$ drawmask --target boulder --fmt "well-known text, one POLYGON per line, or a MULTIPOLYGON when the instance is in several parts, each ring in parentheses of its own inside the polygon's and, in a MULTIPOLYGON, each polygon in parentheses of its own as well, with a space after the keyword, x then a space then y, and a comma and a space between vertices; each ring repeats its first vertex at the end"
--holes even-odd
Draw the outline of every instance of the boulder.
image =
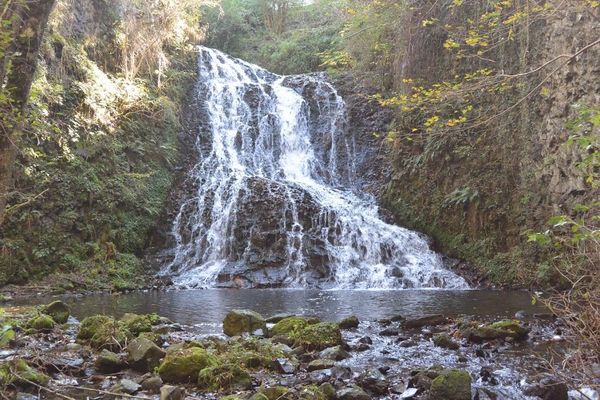
POLYGON ((157 319, 152 315, 139 315, 130 313, 126 313, 120 320, 125 326, 134 336, 138 336, 141 332, 152 332, 153 321, 157 319))
POLYGON ((212 391, 228 391, 247 390, 252 388, 252 379, 249 373, 238 365, 227 364, 225 365, 208 367, 201 370, 198 376, 198 386, 200 389, 212 391))
POLYGON ((184 387, 177 387, 169 385, 164 385, 160 390, 160 400, 184 400, 186 391, 184 387))
POLYGON ((79 331, 77 337, 78 340, 90 340, 101 326, 111 322, 113 320, 109 317, 104 315, 96 315, 89 317, 85 318, 81 323, 79 327, 79 331))
POLYGON ((271 323, 275 324, 286 318, 294 317, 294 314, 280 313, 267 318, 266 321, 267 323, 271 323))
POLYGON ((257 394, 264 396, 267 400, 275 400, 280 399, 288 393, 289 389, 283 386, 279 386, 275 385, 277 386, 265 387, 264 386, 259 389, 257 394))
POLYGON ((131 367, 139 371, 144 372, 152 371, 159 365, 161 360, 166 356, 166 353, 153 342, 145 338, 137 338, 132 340, 127 347, 128 361, 131 367))
POLYGON ((504 320, 492 324, 486 325, 467 324, 460 329, 460 333, 461 337, 466 338, 469 342, 478 343, 500 339, 511 338, 518 341, 526 340, 529 333, 529 329, 522 326, 518 320, 504 320))
POLYGON ((317 359, 310 362, 307 367, 307 371, 310 372, 319 370, 328 369, 332 368, 335 364, 335 361, 331 359, 317 359))
POLYGON ((388 391, 389 383, 383 374, 379 370, 375 369, 370 369, 363 372, 358 378, 358 382, 362 388, 377 395, 384 395, 388 391))
POLYGON ((341 329, 351 329, 358 328, 360 322, 356 316, 352 316, 345 318, 337 324, 340 328, 341 329))
POLYGON ((418 329, 427 326, 435 326, 444 324, 448 323, 448 319, 444 315, 439 314, 435 315, 431 315, 415 319, 408 319, 403 321, 402 324, 403 328, 408 329, 418 329))
POLYGON ((110 374, 115 373, 121 371, 124 367, 124 363, 117 354, 105 349, 97 356, 95 363, 95 367, 98 372, 106 374, 110 374))
POLYGON ((358 387, 348 387, 350 388, 345 388, 337 391, 337 398, 340 400, 369 400, 372 398, 368 394, 358 387))
POLYGON ((151 375, 147 374, 150 375, 141 380, 140 385, 141 383, 142 390, 147 391, 151 393, 160 393, 160 390, 163 385, 163 382, 160 376, 155 375, 151 375))
POLYGON ((198 375, 201 370, 209 367, 213 367, 217 365, 217 359, 205 350, 197 347, 191 347, 168 352, 167 355, 159 367, 158 372, 162 380, 169 383, 184 383, 193 381, 197 381, 198 375))
POLYGON ((440 375, 431 381, 429 396, 429 400, 471 400, 472 396, 471 389, 471 377, 467 371, 461 370, 451 369, 440 372, 440 375))
POLYGON ((116 393, 123 393, 127 394, 132 395, 136 393, 141 389, 141 385, 129 379, 122 379, 119 383, 112 388, 112 391, 116 393))
POLYGON ((24 387, 28 387, 33 384, 35 385, 46 386, 50 380, 50 377, 34 368, 29 365, 26 361, 20 359, 16 359, 0 365, 0 386, 5 387, 10 385, 14 385, 24 387))
POLYGON ((27 324, 27 327, 35 331, 40 332, 48 332, 52 330, 55 324, 55 322, 50 316, 42 314, 42 315, 37 316, 30 319, 27 324))
POLYGON ((278 358, 273 360, 271 364, 271 368, 277 372, 284 374, 292 374, 296 371, 297 367, 297 363, 287 358, 278 358))
POLYGON ((226 316, 223 322, 223 332, 228 336, 237 336, 246 333, 252 333, 258 330, 266 331, 266 320, 259 314, 250 310, 231 310, 226 316))
POLYGON ((292 335, 296 345, 301 346, 308 350, 322 350, 326 348, 343 344, 343 340, 340 329, 336 323, 328 322, 322 322, 317 324, 309 325, 296 334, 292 335))
POLYGON ((327 359, 331 360, 340 361, 351 357, 350 353, 349 353, 340 346, 330 347, 325 349, 318 354, 321 359, 327 359))
POLYGON ((452 339, 449 335, 445 334, 438 334, 433 337, 433 342, 435 346, 444 348, 452 350, 456 350, 460 347, 458 343, 453 340, 452 339))
POLYGON ((69 306, 65 303, 61 301, 55 301, 41 308, 42 313, 50 316, 56 323, 61 324, 66 323, 70 315, 71 311, 69 306))
POLYGON ((322 392, 318 386, 314 385, 303 386, 299 391, 298 396, 299 400, 326 400, 328 399, 327 395, 322 392))
POLYGON ((298 316, 291 316, 283 319, 277 322, 269 331, 270 336, 276 336, 280 335, 288 337, 292 336, 299 333, 303 329, 310 325, 315 324, 321 322, 315 318, 310 318, 298 316))

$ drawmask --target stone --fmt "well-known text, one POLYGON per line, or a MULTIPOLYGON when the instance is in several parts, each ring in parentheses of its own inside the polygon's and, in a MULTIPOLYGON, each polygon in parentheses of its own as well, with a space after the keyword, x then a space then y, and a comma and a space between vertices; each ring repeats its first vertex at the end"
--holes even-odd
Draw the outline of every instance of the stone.
POLYGON ((205 368, 200 371, 198 377, 198 386, 200 389, 212 391, 220 391, 247 390, 252 388, 252 379, 249 373, 238 365, 226 364, 227 365, 214 366, 205 368))
POLYGON ((123 322, 126 327, 134 336, 138 336, 141 332, 151 332, 153 326, 152 322, 156 320, 152 315, 139 315, 130 313, 126 313, 121 317, 120 321, 123 322))
POLYGON ((157 370, 162 380, 169 383, 185 383, 197 380, 199 372, 205 368, 216 366, 218 363, 216 358, 205 350, 197 347, 184 348, 169 352, 157 370))
POLYGON ((293 317, 295 316, 292 314, 283 313, 279 313, 267 318, 266 317, 266 322, 275 324, 281 321, 281 320, 293 317))
POLYGON ((516 312, 514 317, 519 320, 524 320, 528 318, 529 317, 529 313, 528 312, 523 310, 520 310, 516 312))
POLYGON ((349 353, 340 346, 333 346, 335 347, 330 347, 323 350, 318 354, 321 359, 327 359, 331 360, 340 361, 351 357, 350 353, 349 353))
POLYGON ((159 365, 162 359, 166 356, 166 352, 151 341, 145 338, 140 337, 133 340, 127 345, 128 361, 131 367, 139 371, 144 372, 151 371, 159 365))
POLYGON ((258 393, 264 396, 269 400, 275 400, 280 399, 285 395, 288 393, 289 389, 286 387, 278 385, 274 386, 266 387, 264 386, 260 388, 259 387, 258 393))
POLYGON ((15 400, 39 400, 39 397, 33 394, 18 392, 15 398, 15 400))
POLYGON ((408 388, 401 393, 400 398, 403 399, 407 399, 412 398, 416 396, 418 392, 418 389, 416 388, 408 388))
POLYGON ((322 350, 326 348, 343 344, 343 338, 340 329, 336 323, 328 322, 320 322, 322 323, 313 324, 306 327, 296 334, 292 335, 296 345, 302 346, 308 350, 322 350))
POLYGON ((55 301, 41 308, 42 313, 50 316, 55 322, 59 324, 63 324, 67 322, 71 312, 70 307, 65 303, 61 301, 55 301))
POLYGON ((529 333, 529 329, 522 326, 518 320, 504 320, 488 325, 482 325, 468 324, 460 328, 460 333, 461 337, 466 338, 469 342, 476 343, 481 343, 487 341, 510 338, 513 340, 519 341, 526 340, 529 333))
POLYGON ((400 330, 397 328, 387 328, 379 332, 379 335, 382 336, 397 336, 400 334, 400 330))
POLYGON ((250 310, 231 310, 226 316, 223 322, 223 332, 228 336, 237 336, 246 333, 251 333, 261 328, 265 333, 267 331, 265 319, 259 314, 250 310))
POLYGON ((444 371, 437 377, 431 381, 429 396, 429 400, 471 400, 472 396, 471 385, 471 377, 467 371, 461 370, 451 369, 444 371))
POLYGON ((474 400, 498 400, 498 395, 492 391, 486 388, 477 388, 475 392, 474 400))
POLYGON ((335 361, 331 359, 317 359, 310 362, 307 367, 307 371, 310 372, 319 370, 328 369, 332 368, 335 364, 335 361))
POLYGON ((369 400, 372 398, 364 391, 358 387, 351 387, 349 388, 345 388, 337 391, 337 398, 340 400, 369 400))
POLYGON ((129 379, 122 379, 119 383, 114 389, 113 387, 113 391, 119 393, 124 393, 132 395, 136 393, 141 389, 141 385, 129 379))
POLYGON ((317 384, 320 384, 328 382, 332 377, 332 370, 330 369, 323 369, 321 370, 316 370, 309 373, 309 378, 310 382, 317 384))
POLYGON ((444 316, 440 314, 432 315, 410 320, 404 320, 402 323, 403 328, 408 329, 418 329, 427 326, 435 326, 442 325, 448 323, 448 319, 444 316))
POLYGON ((278 358, 273 360, 271 364, 272 369, 279 373, 286 374, 292 374, 296 372, 297 367, 296 363, 287 358, 278 358))
POLYGON ((301 330, 310 325, 320 322, 317 318, 310 318, 298 316, 292 316, 280 320, 270 329, 269 334, 271 336, 276 336, 280 335, 288 337, 298 334, 301 330))
POLYGON ((377 395, 382 395, 388 392, 389 383, 383 374, 379 370, 375 369, 369 369, 360 374, 358 378, 358 382, 362 388, 377 395))
POLYGON ((102 325, 109 323, 113 320, 109 317, 104 315, 96 315, 85 318, 81 323, 79 327, 79 331, 77 335, 77 340, 90 340, 102 325))
POLYGON ((35 385, 46 386, 50 380, 50 377, 43 373, 32 367, 25 361, 21 359, 14 359, 7 363, 0 364, 0 386, 17 385, 17 386, 28 387, 32 385, 32 382, 35 385), (18 376, 12 372, 16 370, 18 376))
POLYGON ((569 397, 573 399, 574 400, 600 400, 600 394, 598 391, 588 387, 589 388, 582 388, 574 390, 569 391, 568 393, 569 397))
POLYGON ((31 329, 38 332, 48 332, 52 330, 56 322, 49 316, 43 314, 38 316, 34 317, 28 321, 27 326, 31 329))
POLYGON ((399 341, 399 346, 403 348, 407 348, 414 347, 418 345, 418 343, 416 340, 412 339, 407 339, 400 342, 399 341))
POLYGON ((358 328, 359 324, 359 319, 355 316, 350 316, 346 318, 345 318, 338 323, 338 326, 342 329, 351 329, 358 328))
POLYGON ((319 388, 324 395, 329 399, 334 399, 336 396, 336 392, 335 387, 331 384, 327 382, 320 385, 319 388))
POLYGON ((124 364, 118 355, 108 350, 104 349, 97 357, 95 363, 95 367, 98 372, 106 374, 110 374, 115 373, 120 371, 124 368, 124 364))
POLYGON ((184 387, 177 387, 169 385, 164 385, 160 390, 160 400, 184 400, 186 391, 184 387))
POLYGON ((449 335, 445 334, 438 334, 433 337, 433 342, 435 346, 444 348, 452 350, 456 350, 460 347, 458 343, 453 340, 452 339, 449 335))
POLYGON ((160 393, 160 390, 163 385, 163 382, 160 376, 155 375, 151 375, 140 382, 142 389, 143 390, 152 393, 160 393))
POLYGON ((299 390, 298 397, 299 400, 326 400, 327 396, 320 390, 320 388, 315 385, 309 385, 303 387, 299 390))
POLYGON ((547 377, 542 379, 539 383, 524 387, 523 393, 528 396, 535 396, 547 400, 568 400, 569 397, 568 392, 568 388, 566 384, 551 377, 547 377))

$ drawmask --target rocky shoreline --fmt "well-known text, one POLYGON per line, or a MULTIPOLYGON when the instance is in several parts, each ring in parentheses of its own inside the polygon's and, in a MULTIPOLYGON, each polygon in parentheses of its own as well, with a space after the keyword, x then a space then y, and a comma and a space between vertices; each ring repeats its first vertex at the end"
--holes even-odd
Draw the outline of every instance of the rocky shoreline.
MULTIPOLYGON (((550 315, 516 316, 525 320, 477 321, 467 319, 453 320, 441 315, 430 315, 412 319, 396 316, 376 321, 360 321, 355 316, 334 322, 306 316, 278 315, 266 318, 251 310, 230 310, 223 322, 223 336, 200 335, 194 326, 183 326, 155 314, 140 315, 126 314, 118 320, 106 315, 91 316, 80 321, 71 316, 69 306, 59 300, 47 305, 27 308, 10 307, 0 318, 3 328, 0 338, 0 392, 4 398, 24 400, 43 399, 216 399, 220 398, 262 400, 292 399, 311 400, 424 399, 435 400, 539 398, 550 400, 585 399, 550 372, 552 365, 543 362, 541 349, 564 349, 561 322, 550 315)), ((594 397, 598 393, 582 391, 594 397)))

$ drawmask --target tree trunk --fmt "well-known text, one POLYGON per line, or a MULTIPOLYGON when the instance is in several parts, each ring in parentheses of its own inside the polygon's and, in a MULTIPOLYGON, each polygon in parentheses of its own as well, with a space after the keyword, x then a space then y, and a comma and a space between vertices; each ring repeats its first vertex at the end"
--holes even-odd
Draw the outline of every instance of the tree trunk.
POLYGON ((54 4, 55 0, 36 0, 28 1, 26 6, 20 5, 20 2, 13 2, 12 9, 11 17, 14 22, 13 35, 13 40, 4 54, 4 65, 10 64, 10 69, 6 73, 6 86, 1 90, 8 95, 11 104, 2 104, 2 114, 0 124, 0 226, 3 221, 7 200, 13 184, 13 171, 16 153, 15 140, 23 122, 23 117, 37 65, 38 54, 50 13, 54 4))

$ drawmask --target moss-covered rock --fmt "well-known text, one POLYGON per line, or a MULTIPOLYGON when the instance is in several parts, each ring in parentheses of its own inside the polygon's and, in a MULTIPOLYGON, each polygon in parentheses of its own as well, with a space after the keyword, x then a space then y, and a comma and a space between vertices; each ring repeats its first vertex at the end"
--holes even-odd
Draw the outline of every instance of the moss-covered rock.
POLYGON ((277 386, 265 387, 264 386, 258 389, 257 394, 264 396, 268 400, 276 400, 281 398, 286 395, 289 391, 288 387, 281 386, 277 386))
POLYGON ((86 318, 81 322, 77 336, 78 340, 86 341, 91 339, 101 326, 111 322, 112 319, 110 317, 103 315, 94 315, 86 318))
POLYGON ((250 310, 231 310, 226 316, 223 322, 223 332, 229 336, 236 336, 245 333, 252 333, 258 330, 262 330, 266 334, 266 321, 260 314, 250 310))
POLYGON ((216 357, 208 352, 204 349, 196 347, 185 348, 174 351, 168 351, 167 355, 158 369, 158 372, 163 381, 170 383, 177 383, 196 382, 200 371, 206 368, 217 366, 218 362, 216 357))
POLYGON ((291 316, 283 319, 276 323, 269 331, 269 335, 272 336, 280 335, 291 336, 297 334, 306 327, 313 324, 320 322, 319 319, 296 316, 291 316))
POLYGON ((127 345, 128 361, 131 367, 139 371, 144 372, 151 371, 159 365, 161 360, 166 356, 166 352, 160 348, 153 342, 145 338, 140 337, 133 340, 127 345))
POLYGON ((433 337, 433 342, 435 346, 453 350, 457 350, 460 347, 458 343, 453 340, 452 339, 449 335, 445 334, 438 334, 433 337))
POLYGON ((0 386, 14 385, 27 387, 33 385, 31 383, 42 386, 46 386, 51 378, 32 367, 25 361, 20 359, 16 359, 9 362, 0 364, 0 386))
POLYGON ((529 329, 522 326, 518 320, 505 320, 487 325, 465 324, 460 330, 460 336, 471 342, 478 343, 500 339, 511 338, 519 341, 528 339, 529 329))
POLYGON ((98 372, 103 373, 109 374, 114 373, 121 371, 124 367, 124 362, 120 359, 119 355, 108 350, 104 349, 98 356, 95 362, 94 366, 98 372))
POLYGON ((225 364, 227 365, 216 366, 205 368, 200 371, 198 378, 198 385, 200 389, 211 391, 223 391, 246 390, 252 388, 252 379, 249 373, 238 365, 230 364, 225 364))
POLYGON ((35 331, 40 332, 47 332, 52 330, 55 324, 54 320, 50 316, 42 314, 34 317, 29 320, 27 324, 27 327, 35 331))
POLYGON ((328 398, 317 386, 313 385, 303 386, 299 391, 298 396, 299 400, 327 400, 328 398))
POLYGON ((462 370, 450 369, 442 372, 439 376, 432 380, 429 395, 429 400, 471 400, 471 377, 467 371, 462 370))
POLYGON ((120 320, 121 320, 134 336, 138 336, 140 333, 152 331, 152 326, 158 324, 161 318, 156 314, 139 315, 130 313, 126 313, 120 320))
POLYGON ((338 326, 342 329, 349 329, 358 328, 360 322, 358 318, 355 316, 352 316, 345 318, 338 323, 338 326))
POLYGON ((63 324, 67 322, 71 312, 70 307, 65 303, 61 301, 55 301, 42 307, 41 312, 45 314, 50 316, 55 322, 59 324, 63 324))
POLYGON ((296 345, 302 346, 308 350, 322 350, 326 348, 343 344, 343 339, 338 324, 330 322, 324 322, 307 326, 296 334, 290 335, 295 341, 296 345))

